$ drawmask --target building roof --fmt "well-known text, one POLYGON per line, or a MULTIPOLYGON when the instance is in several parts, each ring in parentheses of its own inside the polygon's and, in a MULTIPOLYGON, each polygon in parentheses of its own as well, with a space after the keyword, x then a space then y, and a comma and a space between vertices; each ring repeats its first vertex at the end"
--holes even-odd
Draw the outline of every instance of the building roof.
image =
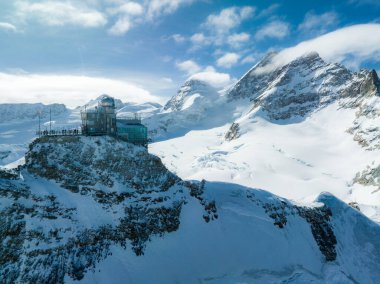
POLYGON ((146 127, 145 125, 144 125, 140 122, 132 123, 129 121, 121 120, 117 119, 116 124, 117 127, 146 127))
POLYGON ((102 96, 99 101, 99 106, 107 107, 111 107, 113 108, 115 107, 115 103, 114 98, 111 97, 107 95, 102 95, 102 96))

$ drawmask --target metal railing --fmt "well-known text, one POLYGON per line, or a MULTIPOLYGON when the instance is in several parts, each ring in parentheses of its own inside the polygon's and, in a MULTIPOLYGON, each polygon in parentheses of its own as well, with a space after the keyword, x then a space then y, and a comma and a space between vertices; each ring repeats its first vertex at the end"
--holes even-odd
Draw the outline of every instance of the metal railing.
POLYGON ((56 130, 52 129, 54 130, 46 130, 36 131, 36 135, 40 136, 38 137, 45 136, 75 136, 82 135, 82 133, 81 129, 62 129, 56 130))

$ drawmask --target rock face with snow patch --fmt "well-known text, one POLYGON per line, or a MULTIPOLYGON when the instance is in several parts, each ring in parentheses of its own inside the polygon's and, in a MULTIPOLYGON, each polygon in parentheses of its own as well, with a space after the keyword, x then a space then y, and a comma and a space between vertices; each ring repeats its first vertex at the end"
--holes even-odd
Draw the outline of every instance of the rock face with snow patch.
MULTIPOLYGON (((313 52, 300 57, 286 65, 270 71, 260 71, 260 69, 270 62, 270 58, 266 58, 259 64, 249 71, 234 87, 228 94, 230 100, 234 100, 244 98, 249 98, 253 103, 252 109, 259 108, 263 110, 271 120, 284 120, 292 118, 302 118, 311 113, 333 102, 338 99, 351 98, 356 100, 368 96, 379 93, 379 84, 375 82, 376 73, 364 70, 358 73, 353 73, 341 65, 334 63, 327 63, 323 61, 317 53, 313 52)), ((345 101, 343 105, 350 106, 349 102, 345 101)))
MULTIPOLYGON (((130 246, 136 255, 142 255, 148 240, 154 235, 160 235, 177 230, 180 222, 179 217, 186 196, 193 192, 198 192, 197 196, 202 197, 202 186, 184 182, 166 169, 158 158, 149 154, 145 148, 136 146, 108 137, 67 137, 42 137, 32 143, 26 157, 26 166, 16 171, 0 170, 0 202, 1 206, 0 229, 0 270, 3 283, 62 283, 66 275, 75 280, 82 279, 86 271, 95 267, 96 263, 106 258, 110 253, 110 245, 130 246)), ((204 208, 204 216, 211 220, 214 213, 210 210, 210 202, 203 198, 200 203, 204 208)))

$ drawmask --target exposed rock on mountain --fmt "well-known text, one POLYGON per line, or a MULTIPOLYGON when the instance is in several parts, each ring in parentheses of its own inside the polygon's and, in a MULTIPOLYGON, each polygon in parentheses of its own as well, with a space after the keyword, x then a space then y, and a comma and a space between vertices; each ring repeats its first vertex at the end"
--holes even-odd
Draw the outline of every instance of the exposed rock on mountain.
POLYGON ((234 100, 248 97, 253 103, 253 110, 258 107, 266 113, 271 120, 284 120, 292 118, 296 118, 301 119, 312 112, 324 107, 338 99, 347 98, 353 98, 348 102, 342 100, 342 105, 352 107, 364 98, 379 93, 376 72, 364 70, 358 73, 354 73, 350 71, 343 66, 338 64, 324 62, 317 53, 309 53, 301 57, 282 67, 269 71, 264 72, 259 70, 268 63, 268 57, 248 72, 235 86, 228 94, 229 100, 234 100))
POLYGON ((168 171, 157 157, 148 154, 145 148, 136 146, 107 137, 90 138, 78 137, 42 137, 32 143, 26 157, 26 165, 17 172, 2 170, 0 176, 1 229, 0 227, 1 251, 0 270, 4 283, 63 283, 66 274, 76 281, 82 279, 86 271, 108 256, 112 244, 124 247, 130 245, 136 255, 142 255, 147 241, 154 235, 159 235, 178 230, 181 208, 190 192, 197 191, 206 215, 212 221, 214 213, 209 210, 212 203, 203 198, 201 185, 186 183, 168 171))
MULTIPOLYGON (((164 125, 164 139, 158 139, 158 143, 152 145, 151 149, 164 160, 165 164, 183 178, 231 181, 244 185, 268 189, 272 192, 294 199, 305 198, 327 190, 337 195, 348 203, 356 202, 364 214, 380 221, 379 195, 363 183, 353 182, 357 172, 362 172, 368 164, 374 167, 380 164, 376 154, 380 149, 380 84, 376 71, 362 70, 354 73, 340 64, 325 62, 316 52, 304 55, 283 66, 276 67, 272 64, 275 53, 268 54, 265 58, 250 70, 229 90, 220 94, 220 100, 215 100, 203 115, 199 110, 196 115, 205 119, 197 121, 196 126, 190 125, 184 117, 186 110, 171 112, 171 121, 164 125), (284 189, 284 183, 293 190, 284 189), (180 125, 183 131, 178 131, 180 125)), ((159 115, 150 118, 159 121, 159 115)), ((176 95, 171 101, 178 101, 176 95)))
POLYGON ((33 142, 26 157, 26 165, 16 170, 0 170, 0 271, 3 283, 59 283, 76 281, 106 283, 122 283, 126 280, 139 283, 161 283, 205 281, 211 282, 260 281, 280 282, 289 280, 322 282, 329 281, 360 282, 373 283, 379 276, 380 243, 378 237, 380 227, 334 197, 327 194, 321 195, 314 206, 301 206, 263 191, 246 188, 231 184, 203 182, 195 183, 183 181, 166 169, 158 158, 149 154, 146 149, 107 137, 43 137, 33 142), (360 254, 355 251, 356 262, 351 253, 353 248, 361 250, 360 254), (360 226, 362 234, 358 235, 354 226, 360 226))

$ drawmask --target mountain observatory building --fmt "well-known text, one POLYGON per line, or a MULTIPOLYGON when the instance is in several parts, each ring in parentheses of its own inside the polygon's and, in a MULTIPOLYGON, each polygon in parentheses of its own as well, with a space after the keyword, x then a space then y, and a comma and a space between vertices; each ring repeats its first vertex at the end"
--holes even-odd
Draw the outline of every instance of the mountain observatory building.
POLYGON ((81 110, 82 130, 82 135, 95 136, 99 136, 108 135, 117 137, 125 141, 135 144, 146 146, 148 141, 147 134, 147 127, 141 123, 141 118, 136 114, 131 115, 130 117, 122 118, 117 118, 114 98, 107 95, 102 95, 97 104, 98 105, 88 106, 81 110))

